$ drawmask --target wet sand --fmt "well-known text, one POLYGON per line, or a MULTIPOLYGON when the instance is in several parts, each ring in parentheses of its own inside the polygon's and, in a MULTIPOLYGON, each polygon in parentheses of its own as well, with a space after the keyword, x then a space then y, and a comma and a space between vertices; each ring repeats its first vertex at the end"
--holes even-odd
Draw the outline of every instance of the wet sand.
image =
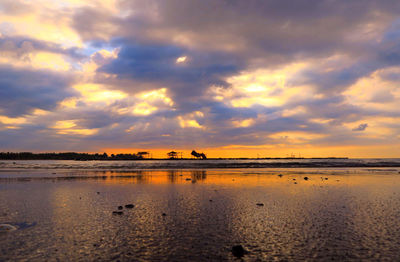
POLYGON ((249 252, 241 258, 246 261, 306 260, 311 261, 357 261, 400 260, 400 226, 400 174, 398 169, 301 169, 264 170, 260 169, 216 170, 186 170, 114 172, 108 171, 98 172, 58 171, 54 174, 50 171, 31 172, 25 171, 0 173, 0 224, 7 224, 17 227, 15 231, 0 233, 0 261, 30 260, 35 261, 51 260, 74 261, 133 261, 205 261, 238 260, 231 252, 232 246, 240 244, 249 252), (126 208, 125 204, 134 204, 134 208, 126 208), (112 212, 123 211, 121 215, 112 212))

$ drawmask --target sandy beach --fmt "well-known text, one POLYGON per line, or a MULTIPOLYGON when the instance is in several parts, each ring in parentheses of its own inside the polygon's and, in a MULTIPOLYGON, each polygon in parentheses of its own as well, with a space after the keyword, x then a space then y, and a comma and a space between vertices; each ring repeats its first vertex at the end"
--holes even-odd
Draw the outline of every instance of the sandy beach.
POLYGON ((241 258, 246 261, 297 261, 301 260, 322 261, 397 260, 400 256, 400 225, 397 221, 400 211, 400 177, 398 169, 349 169, 292 169, 270 170, 261 169, 197 170, 156 170, 120 172, 116 171, 48 171, 2 171, 0 177, 0 223, 14 226, 17 230, 0 233, 0 261, 41 261, 45 260, 78 261, 213 261, 238 259, 232 252, 232 246, 242 245, 247 252, 241 258), (134 208, 126 208, 127 204, 133 204, 134 208))

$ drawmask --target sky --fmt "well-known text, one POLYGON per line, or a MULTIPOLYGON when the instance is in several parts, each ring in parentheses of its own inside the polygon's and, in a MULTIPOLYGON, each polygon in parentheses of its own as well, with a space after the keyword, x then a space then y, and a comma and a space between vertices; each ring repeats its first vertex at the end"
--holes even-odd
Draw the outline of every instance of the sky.
POLYGON ((174 0, 70 0, 62 1, 40 0, 0 0, 0 151, 58 152, 62 151, 128 153, 144 150, 152 152, 154 157, 164 157, 169 150, 182 151, 187 158, 192 148, 211 157, 285 157, 292 154, 304 157, 400 157, 400 2, 396 0, 356 0, 348 1, 326 0, 192 0, 188 1, 174 0))

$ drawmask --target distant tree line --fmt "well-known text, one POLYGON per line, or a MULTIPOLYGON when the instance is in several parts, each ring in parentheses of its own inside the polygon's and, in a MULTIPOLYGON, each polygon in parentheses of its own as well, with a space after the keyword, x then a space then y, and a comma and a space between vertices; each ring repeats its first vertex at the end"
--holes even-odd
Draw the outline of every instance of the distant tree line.
POLYGON ((85 153, 67 152, 63 153, 43 153, 21 152, 16 153, 12 152, 0 152, 0 159, 3 160, 78 160, 82 161, 93 160, 137 160, 144 159, 144 156, 149 154, 146 152, 140 152, 136 154, 113 154, 109 155, 106 153, 101 154, 97 153, 93 154, 85 153))

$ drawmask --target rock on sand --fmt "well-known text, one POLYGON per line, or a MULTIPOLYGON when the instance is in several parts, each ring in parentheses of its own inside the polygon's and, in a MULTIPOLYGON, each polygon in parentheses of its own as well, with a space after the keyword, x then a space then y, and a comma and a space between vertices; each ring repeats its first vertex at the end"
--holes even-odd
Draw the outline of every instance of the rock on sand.
POLYGON ((17 230, 17 227, 13 226, 9 224, 0 224, 0 233, 10 232, 13 231, 17 230))

